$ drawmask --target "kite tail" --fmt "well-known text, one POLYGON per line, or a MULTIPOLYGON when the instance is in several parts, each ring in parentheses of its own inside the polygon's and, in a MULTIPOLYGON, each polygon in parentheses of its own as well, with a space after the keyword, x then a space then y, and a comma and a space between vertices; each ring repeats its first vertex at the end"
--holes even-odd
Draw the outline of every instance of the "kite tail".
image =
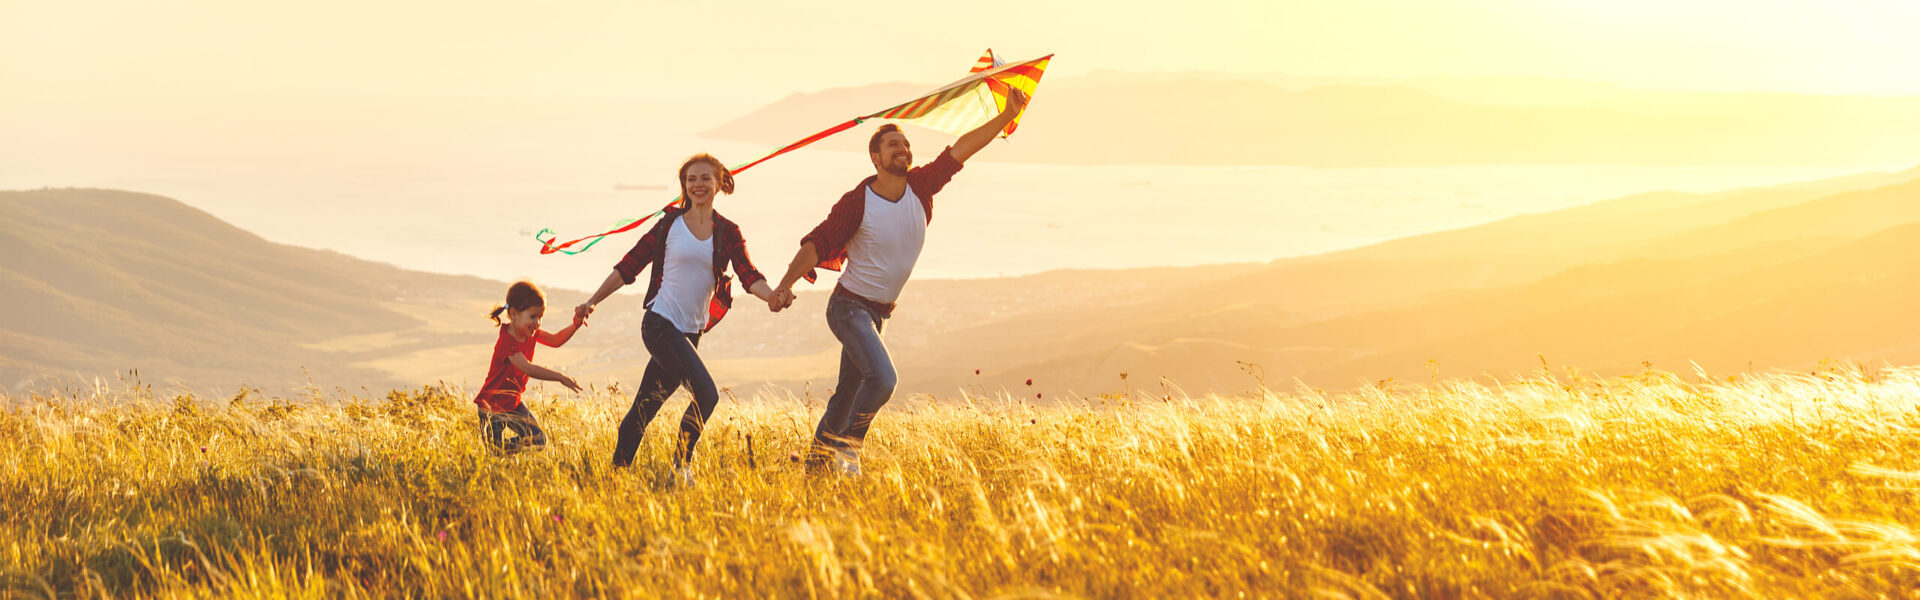
POLYGON ((606 237, 633 230, 665 212, 669 208, 677 204, 679 199, 676 197, 674 201, 652 214, 639 219, 630 219, 622 221, 613 229, 606 232, 573 240, 559 244, 554 243, 558 234, 549 228, 544 228, 533 236, 542 243, 542 247, 540 251, 542 255, 558 253, 574 255, 587 251, 606 237), (573 246, 582 242, 588 242, 583 246, 574 250, 573 246))
MULTIPOLYGON (((574 255, 587 251, 606 237, 630 231, 659 216, 681 200, 677 197, 659 211, 640 219, 623 221, 612 230, 559 244, 554 244, 558 234, 550 229, 543 229, 534 236, 542 245, 540 253, 544 255, 558 253, 574 255), (588 243, 576 249, 571 247, 582 242, 588 243)), ((867 118, 860 116, 773 151, 765 155, 739 166, 731 168, 731 172, 737 174, 776 156, 795 150, 858 125, 867 118)))
POLYGON ((812 135, 767 154, 730 170, 734 173, 741 172, 772 158, 777 156, 800 148, 858 125, 864 121, 867 117, 858 117, 812 135))

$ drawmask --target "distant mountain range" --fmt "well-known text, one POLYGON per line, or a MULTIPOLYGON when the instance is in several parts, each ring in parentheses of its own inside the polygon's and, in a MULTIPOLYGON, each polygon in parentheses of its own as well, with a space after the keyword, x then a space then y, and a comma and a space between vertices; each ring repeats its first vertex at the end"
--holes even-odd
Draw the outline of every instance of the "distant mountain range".
MULTIPOLYGON (((1046 79, 1019 134, 987 156, 992 160, 1073 164, 1281 165, 1333 167, 1522 164, 1692 165, 1707 164, 1884 164, 1920 154, 1920 98, 1642 92, 1575 82, 1491 80, 1432 80, 1381 82, 1244 77, 1205 73, 1138 74, 1106 73, 1046 79)), ((859 109, 883 107, 927 92, 931 84, 891 83, 794 94, 703 133, 708 137, 773 145, 786 143, 853 116, 859 109)), ((821 143, 844 150, 861 151, 865 136, 845 134, 821 143)))
MULTIPOLYGON (((915 281, 885 335, 908 392, 1112 393, 1123 389, 1237 393, 1258 385, 1342 388, 1385 381, 1497 375, 1568 365, 1603 374, 1638 371, 1648 364, 1671 370, 1809 369, 1829 358, 1920 363, 1920 319, 1910 317, 1920 277, 1920 169, 1721 193, 1651 193, 1332 253, 1257 264, 1045 273, 1017 278, 915 281)), ((0 386, 10 389, 81 382, 139 368, 149 379, 195 386, 303 386, 379 389, 443 381, 473 385, 483 376, 493 329, 481 316, 505 283, 413 272, 337 254, 269 243, 168 198, 105 190, 0 191, 0 293, 10 301, 0 313, 0 386)), ((816 284, 788 313, 770 314, 748 297, 700 347, 721 386, 747 392, 769 383, 817 400, 832 388, 838 349, 820 318, 826 286, 816 284)), ((610 298, 575 344, 542 353, 542 360, 599 385, 636 385, 648 359, 637 335, 641 315, 637 292, 610 298)), ((562 291, 556 301, 563 310, 580 292, 562 291)))

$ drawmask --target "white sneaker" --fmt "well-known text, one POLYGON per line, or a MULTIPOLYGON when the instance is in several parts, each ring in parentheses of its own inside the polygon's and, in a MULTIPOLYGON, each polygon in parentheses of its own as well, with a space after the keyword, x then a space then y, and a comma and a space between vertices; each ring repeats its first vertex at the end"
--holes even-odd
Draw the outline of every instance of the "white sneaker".
POLYGON ((694 470, 690 465, 674 466, 674 481, 679 487, 686 488, 690 488, 694 487, 696 480, 694 470))
POLYGON ((856 478, 862 476, 862 471, 859 454, 851 450, 841 449, 836 452, 836 466, 842 476, 856 478))

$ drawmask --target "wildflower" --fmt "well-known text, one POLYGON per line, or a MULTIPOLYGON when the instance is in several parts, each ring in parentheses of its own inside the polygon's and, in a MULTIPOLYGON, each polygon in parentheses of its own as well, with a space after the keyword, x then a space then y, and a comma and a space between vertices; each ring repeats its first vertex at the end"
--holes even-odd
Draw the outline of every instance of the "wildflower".
POLYGON ((447 531, 441 529, 436 535, 438 540, 443 542, 447 540, 449 535, 447 531))
POLYGON ((1030 379, 1027 379, 1025 383, 1027 386, 1031 387, 1034 383, 1033 379, 1029 378, 1030 379))

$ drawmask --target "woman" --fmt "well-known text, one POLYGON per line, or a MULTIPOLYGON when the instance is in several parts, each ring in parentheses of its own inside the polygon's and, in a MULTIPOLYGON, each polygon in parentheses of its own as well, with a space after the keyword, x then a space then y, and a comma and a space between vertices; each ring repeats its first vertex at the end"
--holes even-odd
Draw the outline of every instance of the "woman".
POLYGON ((641 338, 651 357, 632 407, 621 422, 613 460, 614 467, 629 466, 646 429, 667 398, 684 383, 694 397, 682 420, 673 458, 676 474, 683 484, 692 484, 691 456, 703 429, 718 404, 718 393, 714 381, 696 350, 700 337, 718 323, 732 304, 730 280, 722 271, 729 262, 747 290, 768 303, 769 309, 777 312, 791 303, 791 293, 775 293, 751 263, 739 227, 713 209, 716 193, 732 194, 735 181, 723 163, 706 153, 688 158, 679 169, 681 200, 613 267, 613 272, 587 302, 576 307, 576 319, 585 319, 597 304, 622 287, 635 281, 641 269, 652 264, 641 338))

